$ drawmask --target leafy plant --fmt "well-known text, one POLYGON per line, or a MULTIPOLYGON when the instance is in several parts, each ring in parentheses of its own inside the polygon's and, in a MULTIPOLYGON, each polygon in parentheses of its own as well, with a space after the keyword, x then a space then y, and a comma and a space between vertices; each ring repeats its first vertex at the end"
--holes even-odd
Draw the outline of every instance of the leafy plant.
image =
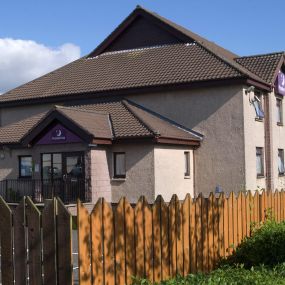
POLYGON ((253 266, 261 265, 263 264, 272 267, 280 263, 285 262, 285 222, 278 223, 272 219, 268 219, 264 224, 260 225, 254 225, 252 232, 252 236, 245 238, 242 242, 236 249, 234 253, 221 263, 230 265, 239 264, 244 264, 245 268, 250 268, 253 266))

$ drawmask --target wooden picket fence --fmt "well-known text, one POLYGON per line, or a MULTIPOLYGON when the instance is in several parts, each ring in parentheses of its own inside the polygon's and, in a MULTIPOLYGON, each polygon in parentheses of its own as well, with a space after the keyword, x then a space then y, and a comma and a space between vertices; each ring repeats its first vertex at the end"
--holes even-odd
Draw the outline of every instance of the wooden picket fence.
POLYGON ((78 205, 79 263, 79 274, 80 284, 89 285, 118 285, 131 284, 133 276, 148 279, 153 282, 159 282, 174 276, 198 272, 207 272, 213 269, 220 258, 228 256, 241 241, 246 236, 250 235, 252 224, 264 221, 269 215, 278 221, 285 220, 285 192, 256 192, 254 196, 250 193, 240 192, 237 197, 232 193, 226 198, 223 193, 217 198, 212 192, 207 199, 200 195, 194 200, 188 194, 183 202, 179 201, 175 194, 169 204, 165 203, 160 195, 153 205, 149 205, 143 196, 134 207, 123 197, 117 206, 113 207, 102 199, 98 201, 90 215, 85 207, 79 201, 78 205))
POLYGON ((62 284, 72 284, 72 269, 71 232, 71 216, 59 199, 47 200, 44 207, 41 212, 33 203, 30 198, 25 198, 19 203, 17 207, 9 207, 0 196, 0 226, 1 248, 1 280, 3 285, 24 285, 28 284, 33 285, 38 285, 47 284, 51 285, 62 284))
MULTIPOLYGON (((240 192, 237 197, 232 192, 227 198, 222 193, 218 197, 211 193, 207 199, 201 195, 194 199, 187 195, 183 202, 174 195, 169 203, 165 203, 160 195, 151 206, 142 196, 136 205, 132 205, 123 197, 117 205, 111 205, 103 199, 99 199, 90 214, 79 200, 77 207, 77 217, 78 239, 78 244, 79 284, 98 285, 118 285, 131 284, 133 276, 147 278, 155 283, 177 275, 184 275, 201 271, 207 272, 213 269, 220 258, 228 256, 241 241, 246 236, 250 235, 252 224, 264 221, 270 215, 278 221, 285 220, 285 192, 256 192, 255 194, 240 192)), ((72 222, 70 214, 60 200, 55 199, 46 201, 44 206, 40 209, 34 205, 30 198, 25 198, 15 207, 9 207, 0 196, 0 229, 1 261, 1 280, 3 285, 50 284, 66 285, 73 284, 72 239, 72 222)))

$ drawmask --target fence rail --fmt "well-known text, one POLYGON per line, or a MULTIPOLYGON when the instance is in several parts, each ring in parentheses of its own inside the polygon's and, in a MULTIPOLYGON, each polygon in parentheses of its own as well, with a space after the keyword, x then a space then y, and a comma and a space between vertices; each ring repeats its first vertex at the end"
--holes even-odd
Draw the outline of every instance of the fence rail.
POLYGON ((265 220, 269 214, 279 221, 285 220, 285 192, 281 192, 241 193, 236 197, 232 192, 227 198, 223 193, 217 197, 212 193, 206 199, 201 195, 194 199, 187 195, 183 202, 174 195, 169 203, 165 203, 160 195, 151 206, 144 197, 140 198, 136 205, 132 205, 123 197, 117 205, 112 206, 103 199, 99 199, 90 214, 79 200, 77 207, 78 212, 77 219, 78 240, 72 241, 71 231, 72 227, 71 216, 59 199, 46 200, 44 208, 40 210, 35 206, 30 198, 23 198, 16 208, 10 208, 0 196, 0 216, 1 272, 2 284, 14 284, 18 285, 35 284, 73 284, 72 265, 72 243, 76 243, 78 249, 79 283, 86 285, 119 285, 130 284, 133 276, 148 278, 152 281, 157 282, 179 274, 184 275, 201 271, 207 272, 213 269, 220 258, 228 256, 245 236, 250 236, 251 225, 265 220))

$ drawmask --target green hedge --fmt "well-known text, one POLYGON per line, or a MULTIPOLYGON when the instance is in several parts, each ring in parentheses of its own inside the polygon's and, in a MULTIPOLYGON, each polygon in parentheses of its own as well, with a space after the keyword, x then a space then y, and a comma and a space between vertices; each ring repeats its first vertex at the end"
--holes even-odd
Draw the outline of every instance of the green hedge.
POLYGON ((258 228, 254 231, 251 237, 245 238, 241 244, 236 248, 232 256, 228 257, 229 258, 223 261, 222 260, 222 264, 227 264, 231 265, 238 264, 244 264, 245 268, 250 268, 253 266, 264 265, 272 267, 280 263, 285 262, 285 222, 278 223, 272 220, 268 220, 265 224, 258 228))

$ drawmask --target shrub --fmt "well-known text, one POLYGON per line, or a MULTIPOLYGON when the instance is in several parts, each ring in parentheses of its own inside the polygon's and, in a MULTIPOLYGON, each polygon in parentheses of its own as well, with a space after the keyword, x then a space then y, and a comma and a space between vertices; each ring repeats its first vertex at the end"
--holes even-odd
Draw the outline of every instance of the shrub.
POLYGON ((236 264, 243 264, 247 268, 263 264, 272 267, 280 263, 285 262, 285 222, 278 223, 272 220, 269 220, 258 228, 254 230, 252 236, 244 239, 240 245, 236 249, 234 253, 221 263, 223 264, 227 264, 231 265, 236 264))

